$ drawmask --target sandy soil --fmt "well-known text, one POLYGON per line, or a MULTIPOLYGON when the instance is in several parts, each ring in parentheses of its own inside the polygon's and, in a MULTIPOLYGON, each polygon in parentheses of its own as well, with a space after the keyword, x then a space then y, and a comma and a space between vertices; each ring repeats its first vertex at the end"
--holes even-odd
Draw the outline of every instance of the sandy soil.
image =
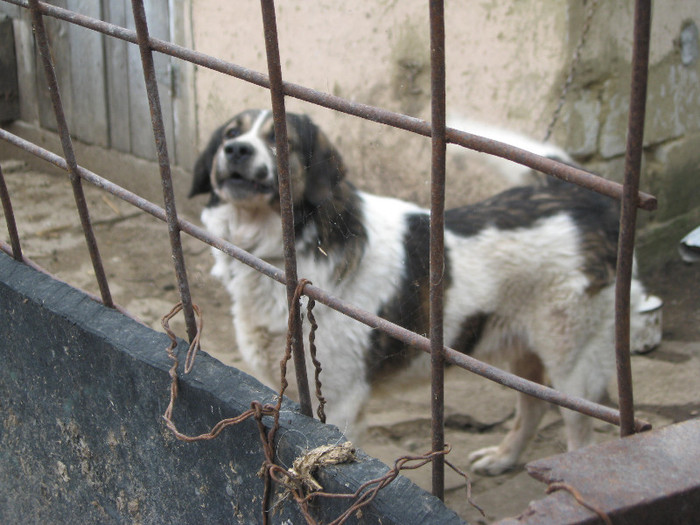
MULTIPOLYGON (((672 256, 673 261, 647 278, 649 289, 664 299, 664 342, 654 353, 632 357, 638 415, 657 427, 699 416, 700 368, 700 265, 687 266, 672 256)), ((85 187, 91 214, 115 301, 158 331, 161 317, 178 301, 166 228, 162 223, 91 187, 85 187)), ((67 178, 36 171, 17 161, 3 160, 2 166, 14 205, 25 255, 72 285, 96 293, 97 289, 67 178)), ((456 369, 447 370, 446 436, 453 449, 449 460, 468 471, 467 454, 472 450, 498 442, 509 427, 513 410, 513 394, 503 387, 456 369)), ((487 511, 484 519, 466 502, 463 484, 458 475, 448 472, 446 502, 472 523, 485 523, 522 512, 530 500, 544 497, 544 486, 530 478, 522 467, 527 461, 565 451, 562 421, 557 410, 551 409, 518 468, 499 477, 472 476, 474 500, 487 511)), ((369 428, 362 448, 390 465, 400 455, 426 452, 430 447, 429 384, 392 385, 375 394, 368 411, 369 428)), ((245 368, 233 344, 228 296, 208 273, 212 263, 208 247, 186 235, 183 240, 194 301, 202 308, 205 321, 203 349, 228 365, 245 368)), ((181 214, 196 222, 202 200, 179 202, 181 214)), ((425 489, 430 489, 430 468, 405 473, 425 489)), ((613 439, 618 431, 612 425, 596 423, 596 435, 599 440, 613 439)), ((183 336, 185 324, 178 318, 170 324, 183 336)))

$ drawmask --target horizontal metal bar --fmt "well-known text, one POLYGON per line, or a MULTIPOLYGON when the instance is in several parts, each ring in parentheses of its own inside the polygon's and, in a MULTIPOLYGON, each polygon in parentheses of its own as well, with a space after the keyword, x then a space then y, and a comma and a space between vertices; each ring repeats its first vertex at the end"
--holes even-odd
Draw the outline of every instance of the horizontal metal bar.
MULTIPOLYGON (((575 396, 571 396, 548 387, 529 381, 446 347, 445 352, 445 360, 488 379, 549 402, 618 425, 620 424, 620 416, 618 411, 575 396)), ((388 335, 430 354, 430 340, 329 294, 316 286, 307 284, 303 290, 306 295, 372 328, 380 330, 388 335)), ((182 231, 216 248, 281 283, 286 284, 284 272, 234 245, 183 219, 178 219, 178 225, 182 231)), ((165 222, 166 218, 165 211, 154 204, 82 167, 78 166, 78 174, 85 180, 165 222)), ((5 130, 0 129, 0 139, 5 140, 68 172, 69 167, 63 158, 35 145, 5 130)), ((649 423, 635 418, 635 430, 640 431, 650 428, 649 423)))
MULTIPOLYGON (((446 141, 474 150, 501 157, 616 199, 621 201, 623 189, 621 184, 609 180, 582 169, 567 165, 508 144, 471 134, 452 128, 446 128, 446 141)), ((430 124, 420 119, 368 105, 355 102, 288 82, 283 82, 283 90, 285 95, 354 116, 429 137, 432 133, 430 124)), ((178 58, 268 89, 270 85, 268 77, 262 73, 165 41, 151 37, 148 42, 151 49, 178 58)), ((132 43, 137 44, 136 32, 125 28, 40 2, 39 6, 43 14, 67 21, 132 43)), ((637 206, 648 211, 656 209, 657 201, 655 196, 638 191, 637 206)), ((27 0, 3 0, 27 8, 27 0)))

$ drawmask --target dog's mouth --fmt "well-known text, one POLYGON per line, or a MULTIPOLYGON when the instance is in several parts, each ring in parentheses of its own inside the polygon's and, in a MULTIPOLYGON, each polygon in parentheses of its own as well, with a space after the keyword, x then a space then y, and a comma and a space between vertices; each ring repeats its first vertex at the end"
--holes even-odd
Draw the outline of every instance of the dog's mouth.
POLYGON ((271 194, 275 192, 275 188, 269 179, 266 167, 261 167, 252 173, 246 173, 236 170, 234 170, 223 176, 219 173, 218 180, 219 190, 226 193, 231 197, 235 199, 245 198, 257 194, 271 194))

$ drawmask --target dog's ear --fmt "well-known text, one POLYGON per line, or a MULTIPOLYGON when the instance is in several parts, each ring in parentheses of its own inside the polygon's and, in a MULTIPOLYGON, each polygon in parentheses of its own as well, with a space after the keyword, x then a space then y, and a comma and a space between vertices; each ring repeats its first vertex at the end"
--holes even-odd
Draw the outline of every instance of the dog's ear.
POLYGON ((194 166, 194 173, 191 188, 188 197, 192 197, 196 195, 207 193, 212 190, 211 180, 210 176, 215 155, 223 139, 224 130, 227 124, 219 128, 213 133, 207 146, 197 159, 194 166))
POLYGON ((330 197, 333 189, 345 176, 346 169, 340 155, 322 131, 307 116, 289 115, 291 124, 295 126, 300 138, 300 145, 307 173, 305 183, 304 198, 313 205, 319 205, 330 197))

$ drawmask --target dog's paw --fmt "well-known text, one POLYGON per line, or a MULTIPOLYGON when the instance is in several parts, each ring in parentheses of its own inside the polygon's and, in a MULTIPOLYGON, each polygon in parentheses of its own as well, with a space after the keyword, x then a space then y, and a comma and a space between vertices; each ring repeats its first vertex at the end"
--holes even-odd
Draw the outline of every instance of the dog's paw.
POLYGON ((493 446, 480 449, 471 453, 467 458, 471 464, 471 470, 479 474, 493 476, 501 474, 513 468, 515 463, 512 458, 502 452, 498 446, 493 446))

